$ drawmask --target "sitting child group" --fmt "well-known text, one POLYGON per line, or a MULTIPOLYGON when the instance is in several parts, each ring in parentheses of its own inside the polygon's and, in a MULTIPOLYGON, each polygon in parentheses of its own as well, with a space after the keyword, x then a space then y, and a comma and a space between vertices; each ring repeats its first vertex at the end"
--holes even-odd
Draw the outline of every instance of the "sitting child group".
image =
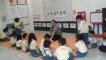
MULTIPOLYGON (((61 38, 57 40, 59 45, 59 47, 55 49, 52 49, 50 46, 53 41, 50 40, 51 37, 49 33, 48 35, 48 33, 43 36, 45 37, 41 40, 40 45, 40 47, 38 47, 38 43, 37 40, 38 40, 35 34, 33 33, 24 33, 19 29, 22 28, 18 26, 20 26, 18 22, 19 19, 18 18, 14 19, 17 21, 14 21, 18 23, 15 23, 15 30, 14 28, 10 35, 8 35, 7 31, 9 30, 5 28, 4 30, 3 28, 3 33, 1 33, 0 38, 0 42, 2 42, 9 41, 12 47, 16 48, 18 50, 22 50, 24 52, 30 52, 31 56, 33 57, 37 57, 42 56, 43 60, 73 60, 75 56, 76 57, 78 58, 85 57, 87 55, 88 51, 88 49, 98 48, 98 41, 94 35, 95 33, 90 25, 88 28, 89 28, 88 41, 85 41, 86 36, 85 35, 87 34, 76 34, 76 42, 74 46, 76 46, 73 49, 67 45, 66 39, 63 37, 61 37, 61 38), (52 51, 56 50, 55 51, 55 52, 52 51)), ((102 52, 106 52, 106 50, 105 51, 102 49, 106 49, 106 42, 105 44, 104 42, 102 46, 99 46, 99 49, 100 51, 103 50, 102 52)), ((78 20, 83 18, 79 16, 78 16, 75 18, 78 20)), ((82 28, 77 28, 80 29, 82 28)), ((83 21, 82 23, 84 23, 83 21)))

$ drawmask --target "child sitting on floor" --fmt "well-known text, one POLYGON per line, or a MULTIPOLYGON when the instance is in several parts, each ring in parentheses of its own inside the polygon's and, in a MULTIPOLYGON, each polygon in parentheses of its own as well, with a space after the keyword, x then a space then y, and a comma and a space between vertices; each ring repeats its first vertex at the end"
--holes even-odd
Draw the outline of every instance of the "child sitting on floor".
POLYGON ((10 37, 10 42, 13 47, 16 47, 17 35, 13 32, 10 37))
POLYGON ((58 60, 73 60, 73 58, 72 49, 66 45, 66 39, 64 38, 62 38, 58 40, 59 45, 60 45, 56 50, 55 54, 54 54, 57 59, 58 60))
POLYGON ((89 43, 88 44, 88 48, 97 48, 97 40, 93 35, 95 34, 94 29, 93 31, 91 26, 89 26, 89 41, 88 39, 89 43))
POLYGON ((40 47, 41 52, 42 51, 44 47, 43 44, 44 44, 44 40, 49 40, 50 39, 50 35, 49 34, 45 34, 44 38, 41 40, 40 47))
POLYGON ((8 41, 10 40, 7 35, 7 33, 6 35, 7 29, 3 29, 3 31, 0 35, 0 40, 1 42, 8 41))
POLYGON ((76 41, 74 50, 76 53, 76 57, 82 57, 86 56, 87 52, 87 47, 84 42, 83 39, 83 35, 81 34, 77 34, 76 37, 76 41))
POLYGON ((30 33, 28 39, 28 44, 29 42, 31 56, 35 57, 39 56, 37 44, 37 39, 34 33, 30 33))
POLYGON ((44 42, 43 46, 44 46, 42 51, 43 55, 43 60, 54 60, 54 58, 50 47, 51 41, 49 40, 44 40, 44 42))
POLYGON ((102 42, 104 43, 100 46, 99 45, 99 49, 101 52, 105 52, 106 54, 106 42, 102 42))
POLYGON ((22 48, 22 36, 23 35, 19 34, 17 36, 16 48, 17 50, 21 50, 22 48))
POLYGON ((27 34, 25 32, 23 35, 22 47, 22 51, 27 52, 29 52, 28 45, 28 41, 27 34))

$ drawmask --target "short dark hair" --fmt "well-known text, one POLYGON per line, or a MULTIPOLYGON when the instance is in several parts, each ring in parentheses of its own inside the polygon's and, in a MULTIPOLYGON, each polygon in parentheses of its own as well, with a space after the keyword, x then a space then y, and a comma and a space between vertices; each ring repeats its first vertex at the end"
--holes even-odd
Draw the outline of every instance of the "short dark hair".
POLYGON ((3 31, 4 33, 8 31, 7 29, 3 29, 3 31))
POLYGON ((84 38, 83 34, 76 34, 76 41, 83 40, 84 38))
POLYGON ((15 22, 19 22, 19 18, 15 18, 15 22))
POLYGON ((49 40, 44 40, 44 44, 42 45, 46 48, 49 48, 51 44, 51 41, 49 40))
POLYGON ((61 45, 65 45, 66 43, 66 39, 64 38, 60 38, 58 41, 61 45))
POLYGON ((45 34, 44 38, 50 38, 51 37, 50 34, 45 34))
POLYGON ((81 19, 82 21, 83 17, 81 15, 77 15, 76 18, 76 20, 81 19))
POLYGON ((88 28, 91 29, 93 28, 89 25, 88 28))
POLYGON ((37 39, 34 33, 30 33, 28 37, 28 44, 30 44, 32 40, 32 39, 37 41, 37 39))
POLYGON ((56 20, 51 20, 55 23, 57 23, 56 20))
POLYGON ((13 30, 11 35, 9 35, 9 37, 13 37, 13 36, 17 37, 17 36, 16 32, 15 34, 13 30))
POLYGON ((26 38, 27 37, 27 33, 24 33, 23 36, 23 38, 26 38))
POLYGON ((17 34, 17 41, 20 40, 22 40, 22 35, 21 34, 17 34))

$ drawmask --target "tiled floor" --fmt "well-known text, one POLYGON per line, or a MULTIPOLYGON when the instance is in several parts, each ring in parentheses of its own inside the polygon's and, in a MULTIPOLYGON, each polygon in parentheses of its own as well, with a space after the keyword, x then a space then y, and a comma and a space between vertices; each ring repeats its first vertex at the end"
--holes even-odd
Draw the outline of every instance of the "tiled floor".
MULTIPOLYGON (((15 50, 10 47, 8 42, 6 43, 0 43, 0 60, 41 60, 41 58, 37 57, 39 58, 34 58, 29 55, 30 54, 24 53, 20 51, 15 50), (4 46, 5 46, 5 47, 4 48, 4 46)), ((101 52, 97 49, 91 49, 87 52, 89 53, 85 56, 87 57, 82 58, 78 58, 74 60, 106 60, 106 53, 103 53, 101 52)), ((69 46, 70 44, 70 48, 71 46, 72 48, 75 43, 75 34, 69 33, 63 33, 63 36, 67 38, 67 42, 69 46)), ((38 37, 39 41, 40 43, 40 41, 44 35, 44 34, 49 32, 44 31, 46 32, 42 31, 35 31, 36 36, 38 37)), ((57 43, 58 42, 54 42, 54 44, 53 42, 51 46, 53 47, 56 47, 57 43)))

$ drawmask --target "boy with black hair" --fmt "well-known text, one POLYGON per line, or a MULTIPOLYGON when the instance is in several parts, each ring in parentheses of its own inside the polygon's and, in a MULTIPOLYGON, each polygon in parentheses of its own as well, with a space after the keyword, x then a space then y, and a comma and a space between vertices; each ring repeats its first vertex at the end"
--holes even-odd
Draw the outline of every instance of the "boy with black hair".
POLYGON ((8 41, 10 40, 7 35, 7 33, 6 35, 7 29, 3 29, 3 31, 0 35, 0 40, 1 42, 8 41))
POLYGON ((86 43, 86 47, 88 44, 88 23, 84 21, 83 20, 82 16, 81 15, 77 15, 76 18, 78 25, 78 34, 83 34, 85 45, 86 43))
POLYGON ((44 40, 44 44, 43 45, 44 47, 42 51, 43 55, 43 60, 54 60, 54 59, 51 48, 50 49, 51 41, 49 40, 44 40))
POLYGON ((55 54, 54 54, 57 59, 58 60, 73 60, 73 58, 72 49, 70 47, 66 46, 66 39, 64 38, 62 38, 58 40, 59 45, 60 45, 56 50, 55 54))

